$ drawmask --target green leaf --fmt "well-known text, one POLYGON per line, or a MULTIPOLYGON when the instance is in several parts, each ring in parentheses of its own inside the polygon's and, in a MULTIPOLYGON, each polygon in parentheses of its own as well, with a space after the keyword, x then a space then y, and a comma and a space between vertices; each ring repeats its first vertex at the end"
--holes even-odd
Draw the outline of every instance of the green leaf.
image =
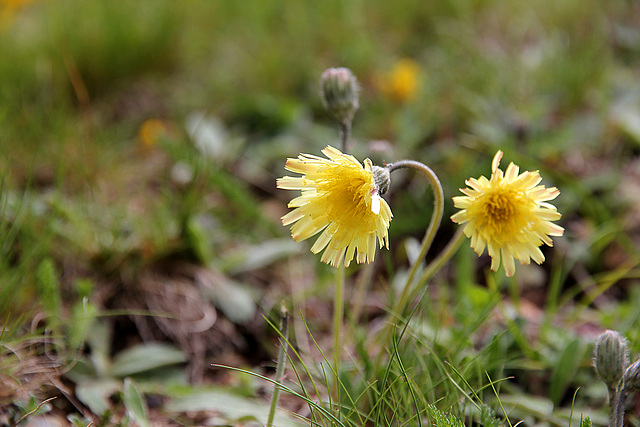
POLYGON ((103 322, 96 321, 92 323, 86 340, 91 350, 91 359, 99 376, 103 376, 109 368, 110 363, 109 361, 111 349, 111 329, 103 322))
POLYGON ((85 297, 82 301, 73 305, 71 309, 71 322, 69 322, 68 338, 70 347, 75 350, 79 349, 87 339, 88 333, 98 313, 97 307, 89 302, 85 297))
POLYGON ((205 227, 201 222, 201 218, 192 216, 187 219, 185 230, 187 239, 193 251, 200 261, 206 265, 208 265, 213 261, 214 257, 211 244, 211 240, 208 236, 208 232, 205 227))
POLYGON ((95 414, 101 415, 111 408, 110 396, 117 392, 121 389, 121 382, 110 378, 95 378, 84 381, 76 385, 75 393, 77 398, 88 407, 95 414))
POLYGON ((574 378, 584 356, 585 350, 585 346, 577 339, 573 339, 564 349, 557 363, 553 368, 551 378, 549 389, 549 397, 555 404, 559 403, 571 382, 574 378))
POLYGON ((125 378, 124 377, 166 366, 183 363, 187 360, 183 352, 170 345, 154 343, 148 344, 141 344, 130 349, 125 350, 119 353, 114 359, 110 370, 110 374, 115 377, 125 378))
POLYGON ((53 261, 51 258, 46 258, 38 265, 36 275, 36 281, 40 295, 40 300, 49 316, 53 322, 59 321, 61 305, 60 288, 59 276, 53 261))
POLYGON ((75 383, 80 383, 88 381, 99 377, 95 364, 88 358, 84 356, 80 356, 73 364, 71 369, 66 372, 65 375, 68 379, 75 383))
POLYGON ((236 274, 261 268, 271 264, 279 260, 301 252, 302 246, 298 244, 290 238, 272 239, 250 247, 242 249, 240 256, 236 255, 228 269, 230 274, 236 274))
POLYGON ((123 393, 124 397, 124 404, 130 416, 142 427, 151 427, 148 418, 148 408, 144 399, 144 398, 130 378, 126 378, 124 381, 123 393))
MULTIPOLYGON (((263 423, 267 421, 269 410, 269 406, 266 402, 250 398, 244 398, 224 391, 208 389, 199 389, 173 399, 165 406, 166 411, 176 412, 199 411, 213 411, 220 412, 228 421, 234 421, 242 419, 253 418, 263 423)), ((274 424, 279 427, 300 427, 308 424, 289 417, 281 413, 276 413, 274 424)))

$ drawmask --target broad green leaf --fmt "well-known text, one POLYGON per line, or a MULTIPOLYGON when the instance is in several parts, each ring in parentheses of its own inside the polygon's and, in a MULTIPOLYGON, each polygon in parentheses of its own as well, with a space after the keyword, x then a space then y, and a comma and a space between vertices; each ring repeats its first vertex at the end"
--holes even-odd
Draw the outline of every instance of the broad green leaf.
POLYGON ((254 317, 256 310, 256 305, 253 295, 247 287, 221 275, 201 275, 201 282, 202 294, 213 302, 215 306, 225 314, 232 322, 240 324, 247 322, 254 317))
POLYGON ((94 363, 88 357, 82 356, 72 363, 72 368, 65 373, 65 376, 70 380, 75 383, 79 383, 88 381, 97 378, 99 375, 97 371, 94 363))
POLYGON ((557 404, 563 396, 574 377, 583 359, 585 351, 585 346, 577 339, 570 341, 561 354, 559 359, 552 372, 549 389, 549 397, 553 402, 557 404))
POLYGON ((170 345, 155 343, 141 344, 130 349, 125 350, 116 355, 113 361, 110 372, 111 376, 123 378, 135 374, 148 371, 165 366, 182 363, 186 361, 186 357, 183 352, 170 345))
POLYGON ((150 427, 148 416, 148 408, 144 399, 144 398, 130 378, 126 378, 124 381, 123 393, 124 397, 124 404, 131 417, 142 427, 150 427))
POLYGON ((94 378, 78 383, 75 390, 76 397, 90 409, 95 414, 101 415, 111 408, 110 396, 119 391, 122 385, 120 381, 108 378, 94 378))
POLYGON ((103 322, 96 321, 92 323, 86 340, 91 350, 91 359, 99 376, 105 375, 109 368, 109 361, 111 349, 111 329, 103 322))
POLYGON ((231 259, 231 264, 228 269, 231 274, 236 274, 247 271, 253 270, 267 266, 279 260, 301 252, 302 246, 298 244, 288 237, 283 239, 275 239, 269 240, 242 250, 240 255, 235 256, 235 259, 231 259))
MULTIPOLYGON (((245 398, 224 391, 207 389, 209 390, 195 390, 192 392, 173 399, 165 406, 166 411, 176 412, 199 411, 215 411, 220 413, 230 422, 242 419, 253 418, 264 424, 268 418, 269 406, 267 402, 251 398, 245 398)), ((275 417, 274 425, 281 427, 299 427, 308 425, 290 417, 279 411, 275 417)))

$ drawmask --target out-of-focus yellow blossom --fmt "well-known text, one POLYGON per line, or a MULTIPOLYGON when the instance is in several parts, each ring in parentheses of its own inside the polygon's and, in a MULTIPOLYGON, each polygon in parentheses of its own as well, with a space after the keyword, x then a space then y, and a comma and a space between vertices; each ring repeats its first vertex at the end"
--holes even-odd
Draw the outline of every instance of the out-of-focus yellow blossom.
POLYGON ((138 131, 138 139, 143 148, 148 150, 154 147, 158 141, 161 136, 166 134, 167 128, 165 124, 161 120, 157 119, 148 119, 142 123, 138 131))
POLYGON ((388 247, 388 229, 392 214, 387 202, 379 196, 379 191, 375 184, 371 161, 367 158, 362 165, 355 157, 345 154, 333 147, 328 146, 321 151, 328 159, 303 153, 296 158, 288 158, 284 169, 303 175, 299 177, 282 177, 277 180, 277 188, 289 190, 301 190, 301 195, 291 200, 288 206, 295 209, 282 217, 282 223, 286 226, 292 224, 291 231, 293 239, 297 242, 304 240, 322 232, 311 248, 312 253, 318 253, 325 250, 320 260, 337 268, 342 261, 347 267, 355 256, 358 263, 373 262, 375 255, 377 238, 380 247, 384 246, 388 247))
POLYGON ((464 225, 464 234, 471 239, 471 246, 479 256, 486 247, 492 259, 491 268, 495 272, 499 267, 501 259, 507 276, 512 276, 515 271, 515 259, 526 265, 532 259, 539 264, 545 259, 539 247, 543 244, 553 246, 550 236, 562 236, 565 229, 551 222, 561 218, 561 214, 548 201, 555 199, 560 194, 556 187, 548 188, 538 184, 543 180, 537 171, 519 173, 519 167, 513 163, 509 164, 505 173, 498 167, 503 155, 502 151, 498 151, 492 162, 492 174, 490 180, 482 176, 478 179, 470 178, 464 182, 470 187, 459 190, 466 195, 453 198, 454 206, 462 210, 451 217, 452 221, 464 225))
POLYGON ((401 103, 413 100, 420 88, 420 81, 421 67, 414 59, 405 58, 398 61, 390 71, 382 76, 379 80, 378 85, 381 91, 396 102, 401 103))
POLYGON ((20 9, 26 5, 33 2, 35 0, 0 0, 0 30, 10 25, 13 20, 15 13, 20 9))

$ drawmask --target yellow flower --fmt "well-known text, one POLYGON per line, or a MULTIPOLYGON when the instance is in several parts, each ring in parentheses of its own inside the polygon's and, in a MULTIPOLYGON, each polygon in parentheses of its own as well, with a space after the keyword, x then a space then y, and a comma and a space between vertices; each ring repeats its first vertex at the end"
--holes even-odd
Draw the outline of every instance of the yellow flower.
POLYGON ((15 13, 19 11, 23 7, 34 0, 0 0, 0 30, 10 27, 9 26, 13 21, 15 13))
POLYGON ((417 62, 411 59, 406 58, 398 61, 390 72, 383 76, 380 80, 379 85, 382 92, 391 97, 396 102, 400 103, 412 100, 415 96, 419 88, 419 83, 420 67, 417 62))
POLYGON ((482 175, 479 179, 470 178, 465 183, 470 187, 459 190, 466 195, 453 198, 454 206, 462 210, 451 217, 453 222, 465 225, 463 230, 466 236, 471 238, 471 247, 481 256, 486 246, 492 259, 491 270, 497 271, 501 258, 508 278, 515 273, 515 258, 525 265, 532 259, 539 264, 545 259, 539 247, 543 244, 553 246, 550 236, 562 236, 565 229, 551 222, 561 218, 561 214, 548 201, 555 199, 560 194, 556 187, 548 188, 539 184, 542 179, 537 171, 532 172, 528 171, 519 174, 519 167, 511 162, 505 173, 498 167, 503 155, 502 151, 497 151, 492 163, 492 173, 490 181, 482 175))
POLYGON ((282 177, 277 180, 277 188, 289 190, 301 190, 301 195, 291 200, 287 207, 296 208, 281 218, 284 226, 292 224, 291 231, 293 239, 297 242, 304 240, 322 232, 310 249, 314 254, 324 250, 321 261, 336 267, 344 260, 344 265, 348 267, 357 252, 357 263, 371 262, 375 259, 376 237, 380 246, 388 246, 388 229, 392 214, 387 202, 379 196, 372 171, 372 162, 367 158, 362 165, 355 157, 345 154, 333 147, 328 146, 321 151, 328 159, 303 153, 296 158, 288 158, 284 169, 303 175, 299 177, 282 177))
POLYGON ((165 124, 161 120, 157 119, 148 119, 143 122, 140 127, 138 131, 138 138, 140 142, 145 149, 150 149, 155 146, 158 141, 162 136, 166 134, 167 128, 165 124))

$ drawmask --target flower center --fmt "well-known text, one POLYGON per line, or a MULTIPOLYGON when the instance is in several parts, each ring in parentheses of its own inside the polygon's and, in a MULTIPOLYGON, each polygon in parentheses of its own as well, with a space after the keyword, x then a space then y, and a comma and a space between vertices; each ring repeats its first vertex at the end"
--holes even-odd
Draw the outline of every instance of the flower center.
POLYGON ((486 202, 486 214, 489 220, 500 223, 507 221, 513 216, 515 209, 512 203, 510 194, 488 194, 486 202))
POLYGON ((487 237, 494 241, 501 242, 511 240, 524 229, 528 227, 527 217, 524 213, 529 206, 530 202, 526 196, 520 192, 512 189, 504 188, 498 188, 493 191, 489 191, 479 198, 478 211, 477 219, 479 228, 483 230, 487 237))
POLYGON ((358 223, 367 220, 368 215, 371 210, 370 204, 366 202, 370 199, 373 183, 373 179, 371 174, 357 167, 353 167, 342 165, 336 165, 325 170, 326 180, 318 185, 317 190, 326 203, 327 214, 331 220, 353 227, 358 227, 358 223))

